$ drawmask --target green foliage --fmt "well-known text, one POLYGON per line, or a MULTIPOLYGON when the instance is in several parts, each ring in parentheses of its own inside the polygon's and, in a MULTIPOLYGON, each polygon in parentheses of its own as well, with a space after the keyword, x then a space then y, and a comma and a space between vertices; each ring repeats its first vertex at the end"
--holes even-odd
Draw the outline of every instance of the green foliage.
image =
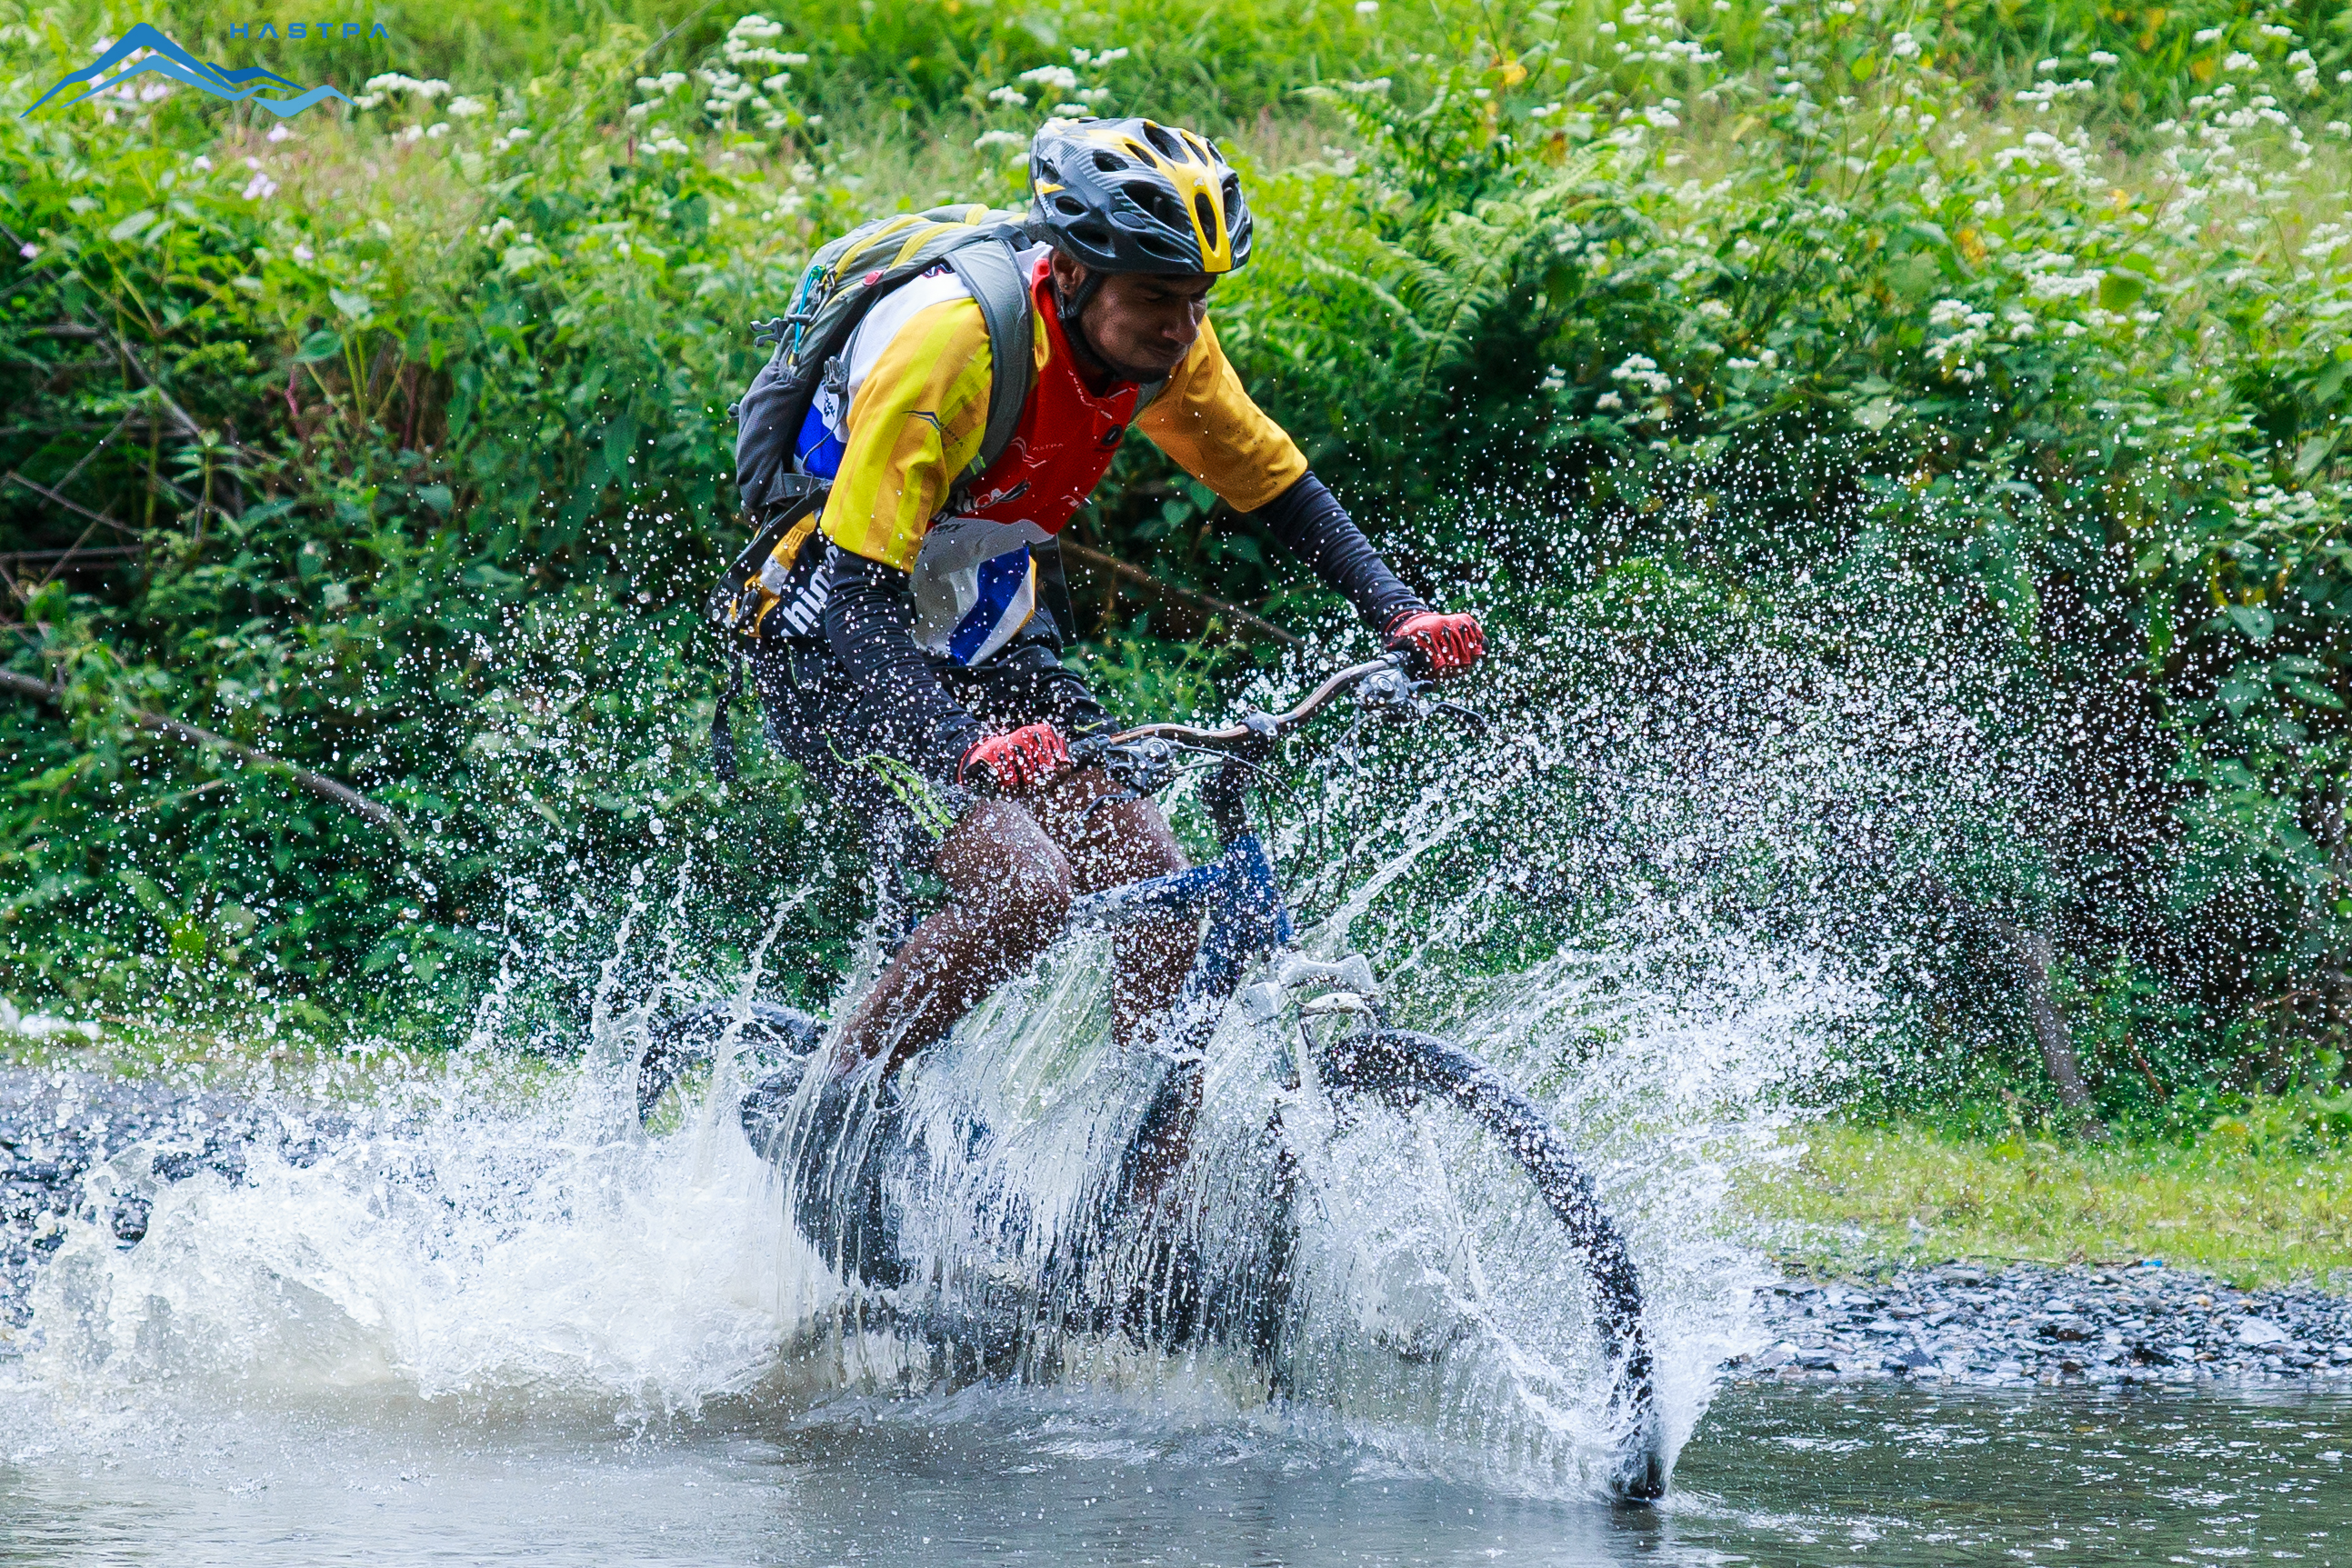
MULTIPOLYGON (((751 947, 835 842, 777 767, 722 789, 699 761, 720 677, 694 632, 698 598, 735 540, 727 408, 758 362, 743 324, 774 309, 813 246, 875 212, 1018 195, 1022 136, 1059 100, 1196 121, 1233 140, 1260 214, 1257 259, 1214 297, 1218 332, 1254 387, 1413 580, 1482 606, 1528 675, 1506 721, 1535 728, 1764 656, 1871 686, 1933 674, 1993 762, 1858 748, 1846 793, 1723 811, 1696 862, 1626 852, 1574 895, 1495 873, 1490 844, 1433 853, 1395 892, 1493 890, 1460 938, 1472 966, 1521 963, 1653 896, 1696 899, 1729 925, 1903 974, 1850 1091, 1885 1104, 2048 1103, 2016 975, 2019 932, 2053 935, 2057 995, 2105 1115, 2147 1127, 2203 1126, 2248 1090, 2326 1089, 2347 996, 2345 415, 2352 372, 2342 124, 2348 37, 2330 8, 1953 4, 1936 10, 1564 4, 1487 7, 891 4, 853 9, 394 7, 387 44, 338 39, 314 60, 368 88, 349 123, 312 112, 285 129, 192 94, 14 117, 89 47, 97 22, 62 10, 18 13, 5 42, 4 466, 112 520, 98 525, 18 483, 0 492, 0 549, 64 549, 89 525, 136 556, 24 591, 8 667, 65 684, 62 712, 9 698, 0 840, 0 986, 122 1016, 211 1010, 443 1037, 483 993, 555 1009, 579 977, 510 967, 552 930, 584 955, 670 887, 710 942, 687 967, 717 975, 751 947), (352 782, 396 809, 411 836, 401 847, 291 782, 135 727, 132 709, 163 713, 352 782)), ((1169 580, 1340 635, 1347 618, 1214 500, 1132 443, 1079 536, 1169 580)), ((1138 712, 1192 706, 1245 674, 1238 658, 1158 640, 1109 593, 1087 593, 1092 670, 1138 712)), ((824 992, 858 909, 845 877, 784 927, 784 984, 824 992)), ((1539 798, 1564 839, 1612 821, 1602 789, 1665 793, 1680 765, 1664 745, 1643 767, 1539 798)), ((1740 696, 1709 719, 1762 756, 1782 742, 1740 696)), ((159 18, 214 58, 244 50, 207 17, 159 18)), ((1352 804, 1410 816, 1402 778, 1352 804)))

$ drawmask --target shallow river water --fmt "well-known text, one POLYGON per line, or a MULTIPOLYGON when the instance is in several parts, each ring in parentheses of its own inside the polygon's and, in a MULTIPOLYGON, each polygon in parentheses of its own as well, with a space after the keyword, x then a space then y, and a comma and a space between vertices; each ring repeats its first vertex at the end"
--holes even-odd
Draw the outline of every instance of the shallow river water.
MULTIPOLYGON (((2336 1394, 2048 1391, 2004 1395, 1810 1385, 1727 1390, 1684 1452, 1670 1500, 1652 1509, 1518 1495, 1437 1480, 1315 1432, 1106 1397, 977 1388, 938 1398, 836 1401, 789 1418, 744 1404, 709 1406, 699 1419, 635 1434, 529 1405, 464 1414, 416 1401, 199 1410, 162 1408, 0 1462, 0 1558, 12 1563, 952 1563, 1197 1564, 1430 1563, 1901 1564, 2352 1563, 2352 1400, 2336 1394)), ((0 1403, 0 1419, 25 1414, 22 1390, 0 1403)))

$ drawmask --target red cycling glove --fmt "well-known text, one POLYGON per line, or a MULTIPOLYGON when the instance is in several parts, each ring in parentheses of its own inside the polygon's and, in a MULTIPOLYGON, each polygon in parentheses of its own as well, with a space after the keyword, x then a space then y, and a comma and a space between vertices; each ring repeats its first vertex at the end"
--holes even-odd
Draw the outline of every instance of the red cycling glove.
POLYGON ((1000 796, 1013 796, 1050 780, 1071 767, 1066 741, 1051 724, 1040 723, 982 739, 964 751, 957 776, 959 784, 989 783, 1000 796))
POLYGON ((1476 618, 1471 614, 1417 611, 1405 613, 1391 622, 1385 633, 1389 651, 1409 650, 1433 678, 1442 678, 1465 670, 1483 655, 1486 641, 1476 618))

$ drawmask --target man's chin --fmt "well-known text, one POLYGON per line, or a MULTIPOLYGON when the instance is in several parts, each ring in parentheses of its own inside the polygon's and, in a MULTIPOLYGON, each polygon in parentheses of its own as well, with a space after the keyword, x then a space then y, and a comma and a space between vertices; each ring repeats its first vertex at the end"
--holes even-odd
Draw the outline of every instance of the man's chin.
POLYGON ((1184 361, 1185 355, 1181 354, 1155 363, 1149 362, 1125 363, 1115 365, 1111 368, 1121 380, 1138 382, 1147 382, 1167 380, 1184 361))

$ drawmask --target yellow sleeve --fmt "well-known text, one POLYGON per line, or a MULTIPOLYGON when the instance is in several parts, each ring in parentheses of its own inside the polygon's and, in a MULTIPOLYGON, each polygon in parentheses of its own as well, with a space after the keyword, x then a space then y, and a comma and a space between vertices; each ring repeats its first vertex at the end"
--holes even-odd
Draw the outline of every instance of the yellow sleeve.
POLYGON ((1213 326, 1204 319, 1196 345, 1160 395, 1135 423, 1138 428, 1175 462, 1238 512, 1254 511, 1275 499, 1307 472, 1307 461, 1289 436, 1254 403, 1221 350, 1213 326))
POLYGON ((940 302, 919 312, 894 336, 866 377, 852 402, 843 459, 820 521, 824 535, 846 551, 911 572, 924 536, 945 503, 950 486, 977 454, 984 431, 992 366, 985 325, 976 301, 963 298, 940 302))

